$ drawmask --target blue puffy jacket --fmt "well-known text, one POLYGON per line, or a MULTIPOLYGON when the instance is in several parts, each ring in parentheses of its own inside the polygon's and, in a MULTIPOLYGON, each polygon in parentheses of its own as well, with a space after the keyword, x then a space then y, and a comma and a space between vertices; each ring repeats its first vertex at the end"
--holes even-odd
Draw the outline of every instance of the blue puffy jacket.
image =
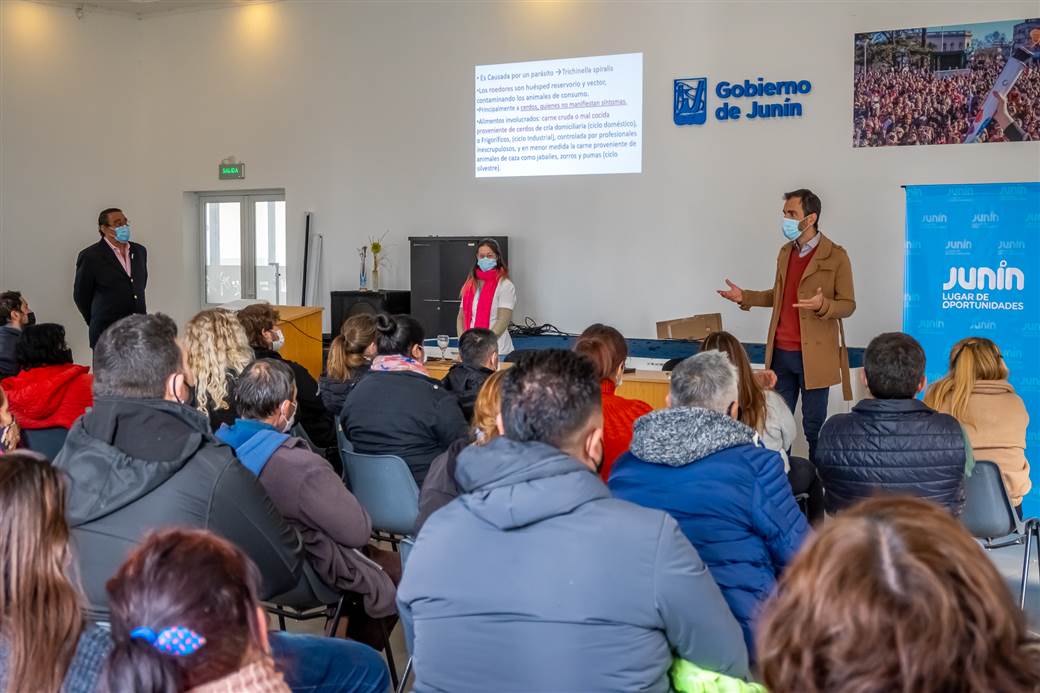
POLYGON ((760 447, 753 429, 720 413, 698 408, 675 408, 655 411, 636 421, 631 449, 615 463, 608 485, 616 497, 669 512, 705 561, 740 625, 750 653, 754 654, 753 631, 758 609, 771 592, 781 571, 789 563, 809 532, 808 524, 796 504, 779 453, 760 447))

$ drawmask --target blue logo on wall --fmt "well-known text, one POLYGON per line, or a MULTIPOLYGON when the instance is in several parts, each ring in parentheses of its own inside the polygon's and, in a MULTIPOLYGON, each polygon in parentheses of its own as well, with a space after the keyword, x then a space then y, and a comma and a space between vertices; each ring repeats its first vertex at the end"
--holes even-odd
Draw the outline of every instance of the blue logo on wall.
MULTIPOLYGON (((720 102, 714 110, 714 118, 719 121, 754 121, 778 118, 802 117, 803 105, 799 98, 812 92, 812 84, 807 80, 792 80, 766 81, 762 76, 755 79, 745 79, 741 82, 718 81, 713 89, 720 102)), ((707 100, 708 78, 675 78, 673 98, 673 120, 676 125, 704 125, 708 117, 707 100)))
POLYGON ((676 125, 699 125, 706 123, 707 111, 706 98, 707 78, 684 78, 674 80, 673 120, 676 125))

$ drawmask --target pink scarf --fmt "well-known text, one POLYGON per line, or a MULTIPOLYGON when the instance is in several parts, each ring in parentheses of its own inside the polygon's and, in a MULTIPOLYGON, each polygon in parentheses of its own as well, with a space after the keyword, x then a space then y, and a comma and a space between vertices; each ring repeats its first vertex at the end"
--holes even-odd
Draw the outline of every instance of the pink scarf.
POLYGON ((475 322, 473 322, 473 298, 476 291, 476 283, 471 276, 463 287, 462 303, 464 322, 464 330, 472 327, 489 329, 491 321, 491 307, 500 277, 498 268, 487 271, 476 269, 476 277, 483 282, 477 303, 477 309, 475 322))
POLYGON ((404 371, 417 373, 429 377, 429 374, 424 365, 413 358, 401 355, 381 355, 375 357, 372 363, 371 370, 377 372, 399 372, 404 371))

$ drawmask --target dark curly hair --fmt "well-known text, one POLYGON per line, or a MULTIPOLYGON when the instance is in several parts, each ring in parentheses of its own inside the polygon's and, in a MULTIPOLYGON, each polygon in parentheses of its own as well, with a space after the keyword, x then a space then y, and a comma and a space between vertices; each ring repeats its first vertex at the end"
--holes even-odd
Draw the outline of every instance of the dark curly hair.
POLYGON ((64 327, 60 324, 48 323, 33 325, 24 326, 16 344, 15 355, 19 368, 26 370, 42 366, 61 365, 73 363, 72 351, 66 342, 66 335, 64 327))

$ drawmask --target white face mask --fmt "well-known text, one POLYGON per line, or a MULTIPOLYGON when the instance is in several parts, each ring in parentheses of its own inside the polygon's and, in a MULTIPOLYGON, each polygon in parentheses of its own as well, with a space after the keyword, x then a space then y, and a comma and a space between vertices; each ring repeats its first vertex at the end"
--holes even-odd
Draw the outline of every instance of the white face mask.
POLYGON ((288 418, 285 424, 282 429, 282 433, 290 433, 295 424, 295 420, 296 414, 298 410, 298 405, 294 405, 293 410, 293 414, 288 418))
POLYGON ((271 346, 272 350, 276 352, 280 352, 285 345, 285 341, 283 333, 279 330, 278 330, 274 339, 271 346))

